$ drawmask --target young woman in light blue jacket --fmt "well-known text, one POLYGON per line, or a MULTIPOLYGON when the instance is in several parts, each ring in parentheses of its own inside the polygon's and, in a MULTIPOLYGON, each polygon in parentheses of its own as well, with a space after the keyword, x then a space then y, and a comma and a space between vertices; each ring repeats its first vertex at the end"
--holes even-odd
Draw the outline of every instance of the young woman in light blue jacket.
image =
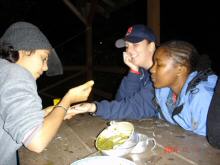
POLYGON ((163 119, 169 122, 169 123, 178 125, 184 129, 195 133, 201 135, 206 136, 206 125, 207 115, 210 103, 212 98, 215 85, 216 85, 217 77, 211 70, 205 67, 206 65, 201 61, 206 62, 198 53, 196 49, 190 43, 183 41, 170 41, 161 45, 156 51, 154 57, 154 64, 150 71, 152 75, 151 76, 155 89, 155 100, 154 100, 157 105, 158 113, 159 118, 163 119))

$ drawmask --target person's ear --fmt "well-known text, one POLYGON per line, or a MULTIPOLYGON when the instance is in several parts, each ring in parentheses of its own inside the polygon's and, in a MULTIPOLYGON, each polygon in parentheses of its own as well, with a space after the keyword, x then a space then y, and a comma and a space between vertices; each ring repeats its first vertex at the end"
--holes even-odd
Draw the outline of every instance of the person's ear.
POLYGON ((19 57, 16 63, 20 63, 21 60, 26 56, 30 54, 30 52, 28 51, 23 50, 19 50, 18 53, 19 57))
POLYGON ((19 50, 18 52, 18 56, 19 56, 17 63, 24 55, 26 53, 22 50, 19 50))
POLYGON ((178 65, 177 68, 177 75, 179 76, 187 73, 188 71, 187 67, 183 65, 178 65))
POLYGON ((27 52, 23 50, 19 50, 18 52, 19 54, 19 58, 20 58, 26 55, 27 53, 27 52))

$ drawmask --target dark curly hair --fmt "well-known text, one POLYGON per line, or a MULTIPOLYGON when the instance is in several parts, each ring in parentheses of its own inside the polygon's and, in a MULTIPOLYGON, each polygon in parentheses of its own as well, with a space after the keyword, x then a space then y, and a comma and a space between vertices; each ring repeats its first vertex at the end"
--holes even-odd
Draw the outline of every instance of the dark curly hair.
POLYGON ((0 58, 8 60, 9 62, 16 63, 19 58, 19 53, 16 49, 15 51, 13 47, 11 44, 3 42, 0 42, 0 58))

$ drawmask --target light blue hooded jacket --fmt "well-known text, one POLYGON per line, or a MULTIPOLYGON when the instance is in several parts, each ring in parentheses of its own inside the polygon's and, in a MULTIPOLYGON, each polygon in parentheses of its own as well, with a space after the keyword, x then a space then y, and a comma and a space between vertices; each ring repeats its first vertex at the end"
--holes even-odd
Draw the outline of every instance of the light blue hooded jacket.
POLYGON ((155 90, 156 99, 155 100, 158 105, 158 109, 159 113, 158 114, 159 118, 163 119, 169 122, 169 123, 178 125, 186 130, 188 130, 200 135, 206 136, 206 125, 207 115, 209 107, 213 94, 217 79, 217 76, 213 74, 206 76, 207 77, 199 82, 200 83, 194 81, 196 85, 190 83, 198 74, 198 72, 192 72, 188 77, 174 106, 170 101, 169 96, 173 94, 170 88, 161 88, 155 90))

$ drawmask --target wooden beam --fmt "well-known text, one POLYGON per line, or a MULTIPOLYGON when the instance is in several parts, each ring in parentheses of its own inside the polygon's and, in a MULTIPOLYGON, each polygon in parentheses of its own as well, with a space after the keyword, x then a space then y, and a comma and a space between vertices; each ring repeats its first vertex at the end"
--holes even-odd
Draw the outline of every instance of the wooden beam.
POLYGON ((87 26, 87 21, 81 14, 73 4, 68 0, 63 0, 65 4, 69 7, 71 11, 73 11, 78 18, 87 26))
POLYGON ((147 0, 147 24, 155 33, 157 37, 157 43, 160 43, 160 0, 147 0))
POLYGON ((64 68, 64 71, 86 71, 86 66, 84 65, 66 65, 62 68, 64 68))
POLYGON ((87 22, 90 26, 92 24, 96 9, 96 8, 98 1, 99 0, 93 0, 90 2, 91 4, 88 16, 87 17, 87 22))
POLYGON ((103 66, 99 65, 98 67, 97 65, 93 67, 93 71, 103 72, 112 73, 121 74, 125 74, 128 70, 128 68, 126 67, 112 66, 103 66))
POLYGON ((93 60, 92 56, 93 56, 92 50, 93 52, 92 47, 93 47, 92 42, 92 26, 87 26, 85 38, 86 37, 85 41, 86 43, 86 64, 87 80, 89 80, 93 79, 93 71, 92 73, 93 68, 92 70, 93 64, 93 60))

